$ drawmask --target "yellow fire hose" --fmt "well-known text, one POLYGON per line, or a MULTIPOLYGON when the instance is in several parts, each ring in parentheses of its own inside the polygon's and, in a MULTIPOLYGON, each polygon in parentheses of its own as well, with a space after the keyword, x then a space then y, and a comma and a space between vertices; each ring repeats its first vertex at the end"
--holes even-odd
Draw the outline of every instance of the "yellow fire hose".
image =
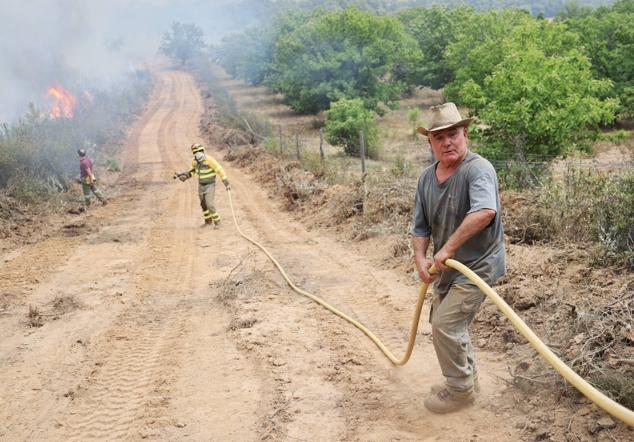
MULTIPOLYGON (((616 418, 630 426, 634 426, 634 412, 610 399, 582 378, 555 355, 537 336, 512 309, 493 289, 471 270, 461 263, 452 259, 447 259, 444 264, 463 274, 494 302, 498 308, 546 361, 564 378, 595 404, 616 418)), ((358 321, 337 309, 318 297, 296 286, 290 279, 280 264, 265 247, 243 233, 237 222, 230 189, 228 192, 230 206, 235 227, 241 236, 262 250, 277 268, 290 287, 299 294, 311 299, 331 312, 352 324, 370 338, 391 362, 396 366, 401 366, 407 363, 412 353, 416 338, 419 321, 428 285, 423 283, 420 290, 410 329, 410 333, 406 351, 401 359, 396 358, 377 337, 366 327, 358 321)), ((437 273, 433 265, 429 273, 437 273)))

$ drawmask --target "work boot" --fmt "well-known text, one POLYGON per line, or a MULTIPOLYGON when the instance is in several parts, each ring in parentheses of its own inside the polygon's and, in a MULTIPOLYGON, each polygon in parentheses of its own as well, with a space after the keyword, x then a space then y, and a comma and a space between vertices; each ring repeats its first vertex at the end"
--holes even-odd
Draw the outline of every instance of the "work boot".
POLYGON ((215 227, 218 227, 220 224, 220 220, 214 220, 213 223, 215 227))
POLYGON ((109 203, 107 202, 109 201, 105 200, 100 201, 102 202, 102 206, 105 206, 109 203))
MULTIPOLYGON (((430 390, 431 394, 436 394, 443 389, 447 387, 447 384, 444 382, 440 382, 442 383, 438 383, 431 385, 430 390)), ((476 376, 474 379, 473 389, 474 393, 480 393, 481 389, 478 377, 476 376)))
POLYGON ((475 395, 472 389, 463 392, 451 390, 447 388, 444 388, 438 392, 427 397, 424 401, 424 406, 430 411, 437 414, 443 414, 453 412, 467 407, 473 404, 475 400, 475 395))
POLYGON ((213 225, 214 223, 212 219, 210 217, 209 219, 205 219, 205 225, 213 225))

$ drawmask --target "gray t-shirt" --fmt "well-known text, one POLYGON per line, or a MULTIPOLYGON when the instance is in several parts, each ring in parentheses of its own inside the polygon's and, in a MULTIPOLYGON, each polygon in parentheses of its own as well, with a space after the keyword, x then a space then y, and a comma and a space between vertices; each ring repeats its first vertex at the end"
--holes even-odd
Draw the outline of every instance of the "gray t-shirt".
MULTIPOLYGON (((422 237, 433 237, 434 253, 440 250, 468 214, 483 209, 491 209, 496 211, 496 216, 490 224, 467 241, 456 252, 454 258, 468 267, 490 285, 494 284, 506 271, 505 254, 501 216, 501 207, 498 190, 497 175, 491 163, 476 153, 468 151, 464 160, 453 175, 440 185, 435 174, 438 162, 424 170, 419 179, 416 192, 412 235, 422 237)), ((454 269, 442 273, 436 281, 436 292, 442 295, 446 294, 452 284, 469 282, 467 278, 454 269)))

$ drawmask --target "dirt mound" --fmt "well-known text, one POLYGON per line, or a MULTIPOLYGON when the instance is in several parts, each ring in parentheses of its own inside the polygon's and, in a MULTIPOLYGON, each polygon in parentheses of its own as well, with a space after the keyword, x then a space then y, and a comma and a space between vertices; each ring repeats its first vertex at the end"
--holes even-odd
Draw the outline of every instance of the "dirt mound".
POLYGON ((47 199, 43 198, 35 204, 23 202, 5 193, 0 192, 0 253, 4 253, 20 245, 33 243, 50 234, 62 226, 66 236, 75 236, 87 230, 78 219, 76 215, 85 214, 85 210, 72 201, 77 198, 78 188, 73 191, 47 199))
POLYGON ((323 198, 327 208, 326 211, 330 214, 327 218, 326 226, 332 226, 337 224, 341 224, 347 220, 361 213, 363 209, 363 189, 359 186, 354 187, 339 185, 332 185, 323 194, 323 198))
POLYGON ((224 159, 246 168, 255 175, 256 179, 264 185, 275 190, 275 193, 284 197, 285 205, 287 210, 294 210, 323 193, 326 186, 321 180, 312 173, 304 170, 298 162, 281 162, 260 147, 248 146, 242 146, 229 150, 224 159))
POLYGON ((253 143, 252 137, 248 136, 242 131, 237 130, 233 129, 226 129, 219 134, 220 138, 223 143, 233 146, 238 146, 245 145, 253 143))
MULTIPOLYGON (((594 265, 591 251, 582 250, 572 245, 559 249, 543 246, 527 246, 509 245, 509 271, 495 289, 518 313, 543 341, 566 363, 600 390, 629 408, 634 407, 634 365, 634 335, 631 324, 634 307, 634 275, 622 274, 594 265)), ((478 347, 505 352, 509 361, 510 382, 528 395, 531 406, 537 409, 552 409, 560 406, 563 400, 572 410, 572 415, 561 416, 544 413, 532 413, 529 424, 536 431, 545 426, 551 428, 551 438, 562 437, 571 421, 580 413, 576 423, 575 435, 588 435, 597 434, 596 421, 603 415, 594 408, 586 414, 587 402, 575 389, 571 389, 556 372, 541 359, 527 342, 491 302, 487 301, 478 315, 474 325, 474 340, 478 347)))
POLYGON ((500 194, 503 215, 503 219, 505 234, 511 242, 515 244, 519 243, 532 244, 546 239, 541 225, 530 221, 533 217, 527 216, 531 206, 538 203, 535 195, 528 193, 521 193, 506 191, 500 194))

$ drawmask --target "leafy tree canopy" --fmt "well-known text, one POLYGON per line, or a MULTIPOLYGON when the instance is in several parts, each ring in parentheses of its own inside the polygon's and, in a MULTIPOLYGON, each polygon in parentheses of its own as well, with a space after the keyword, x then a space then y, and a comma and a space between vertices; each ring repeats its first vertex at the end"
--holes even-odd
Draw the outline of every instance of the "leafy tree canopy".
POLYGON ((187 24, 173 21, 171 29, 164 33, 159 51, 168 56, 178 60, 184 64, 200 52, 205 46, 202 29, 194 24, 187 24))
POLYGON ((276 16, 272 23, 268 26, 249 27, 242 32, 231 34, 223 38, 221 44, 212 48, 212 53, 217 60, 230 75, 256 85, 265 82, 266 78, 275 75, 275 70, 272 64, 275 46, 278 39, 295 30, 309 20, 312 15, 305 12, 294 10, 289 10, 276 16))
POLYGON ((377 153, 378 131, 375 119, 374 113, 366 109, 361 99, 343 99, 332 103, 331 109, 327 112, 327 116, 325 128, 325 135, 328 142, 334 145, 344 146, 344 152, 349 155, 356 156, 360 154, 360 141, 359 132, 363 130, 366 150, 366 155, 371 158, 377 158, 377 153))
POLYGON ((351 8, 344 11, 319 14, 295 30, 280 37, 276 44, 271 77, 268 82, 275 90, 283 94, 288 104, 297 111, 310 113, 328 109, 330 102, 343 98, 360 97, 367 108, 382 113, 381 105, 394 106, 408 86, 404 80, 406 74, 422 56, 412 37, 408 35, 403 26, 396 18, 377 16, 351 8))
POLYGON ((561 155, 577 147, 575 143, 581 142, 592 135, 589 130, 598 125, 612 121, 618 104, 616 99, 600 99, 609 92, 612 86, 610 81, 593 79, 588 58, 580 50, 572 48, 562 51, 560 46, 566 37, 562 36, 545 45, 548 33, 542 34, 544 39, 526 40, 531 33, 530 27, 522 26, 501 43, 506 55, 480 83, 474 80, 465 81, 457 93, 462 103, 478 110, 478 116, 491 128, 483 132, 482 151, 489 156, 505 158, 512 156, 531 159, 561 155))
POLYGON ((213 48, 213 52, 215 57, 230 75, 236 78, 240 78, 251 84, 260 84, 264 80, 272 55, 272 41, 270 28, 260 27, 247 28, 243 33, 235 33, 224 37, 220 46, 213 48))
POLYGON ((449 70, 453 72, 454 80, 449 84, 445 86, 445 95, 452 100, 458 100, 456 92, 462 84, 469 80, 473 80, 478 84, 482 84, 483 79, 490 74, 495 66, 502 61, 505 55, 505 50, 502 45, 506 38, 518 25, 536 22, 533 18, 524 11, 515 9, 506 9, 501 11, 489 11, 472 15, 470 19, 463 22, 461 27, 457 31, 453 39, 446 48, 444 62, 449 70))
POLYGON ((402 11, 398 16, 409 32, 417 41, 424 60, 419 63, 419 69, 413 73, 418 76, 415 83, 437 89, 441 88, 453 79, 453 71, 445 61, 444 56, 447 46, 454 40, 460 29, 476 12, 471 8, 462 6, 452 9, 441 6, 434 6, 430 9, 415 8, 402 11))
POLYGON ((600 8, 588 15, 568 19, 566 23, 580 35, 582 44, 587 51, 592 63, 592 69, 595 77, 611 79, 615 84, 614 95, 619 97, 622 103, 619 111, 634 116, 634 0, 622 0, 615 3, 612 8, 600 8))

